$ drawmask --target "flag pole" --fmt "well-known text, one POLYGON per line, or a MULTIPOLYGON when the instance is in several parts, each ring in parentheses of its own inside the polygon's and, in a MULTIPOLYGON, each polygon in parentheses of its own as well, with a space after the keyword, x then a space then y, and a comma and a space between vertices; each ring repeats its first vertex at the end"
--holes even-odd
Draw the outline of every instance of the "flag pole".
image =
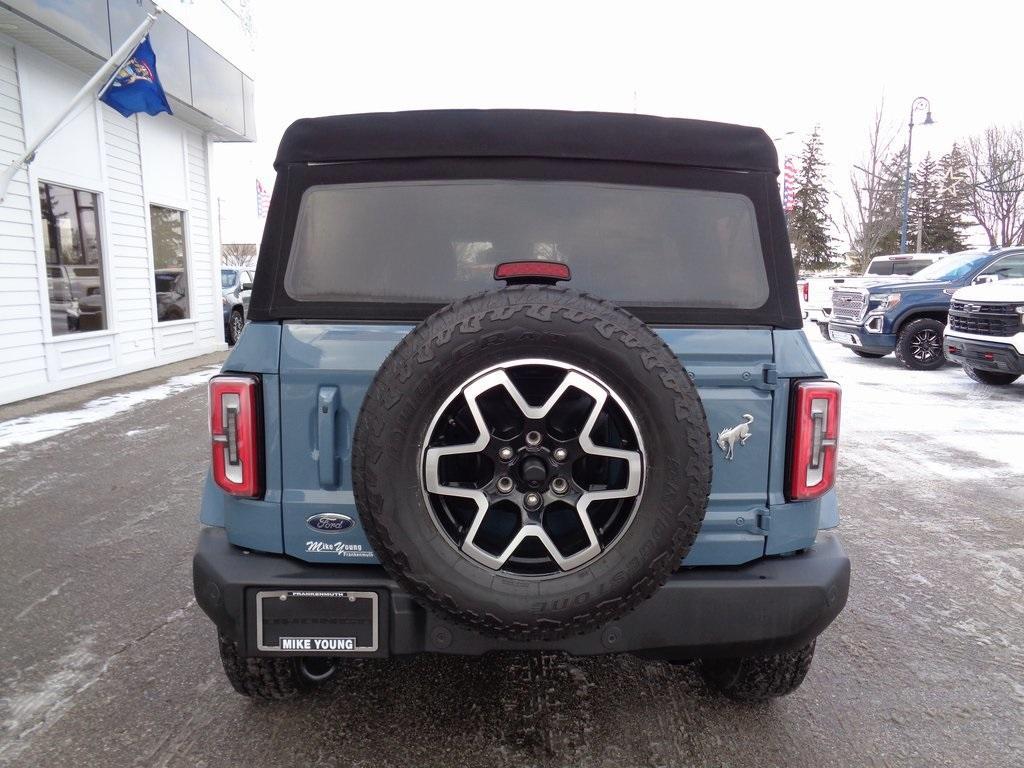
POLYGON ((45 127, 27 150, 7 167, 0 178, 0 204, 5 200, 9 184, 22 166, 26 166, 32 162, 40 146, 61 126, 85 95, 94 90, 102 83, 105 85, 130 56, 163 11, 158 5, 153 10, 125 41, 76 94, 64 110, 45 127))

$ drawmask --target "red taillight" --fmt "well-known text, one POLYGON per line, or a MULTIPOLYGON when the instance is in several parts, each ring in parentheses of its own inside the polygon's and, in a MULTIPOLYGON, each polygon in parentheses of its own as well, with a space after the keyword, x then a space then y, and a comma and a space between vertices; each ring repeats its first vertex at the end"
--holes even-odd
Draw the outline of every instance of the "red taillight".
POLYGON ((259 380, 254 376, 228 375, 211 378, 209 386, 210 427, 212 443, 212 472, 217 485, 232 495, 253 498, 260 496, 262 492, 260 461, 258 400, 259 380))
POLYGON ((549 282, 566 281, 571 279, 571 274, 568 265, 559 262, 539 261, 517 261, 498 264, 495 268, 493 276, 495 280, 526 282, 534 281, 541 282, 549 282))
POLYGON ((788 498, 794 501, 813 499, 821 496, 833 487, 835 476, 837 445, 840 421, 841 389, 837 383, 829 381, 806 381, 797 383, 793 402, 794 412, 792 424, 788 498))
POLYGON ((798 283, 801 291, 802 297, 805 302, 809 301, 809 282, 803 281, 798 283))

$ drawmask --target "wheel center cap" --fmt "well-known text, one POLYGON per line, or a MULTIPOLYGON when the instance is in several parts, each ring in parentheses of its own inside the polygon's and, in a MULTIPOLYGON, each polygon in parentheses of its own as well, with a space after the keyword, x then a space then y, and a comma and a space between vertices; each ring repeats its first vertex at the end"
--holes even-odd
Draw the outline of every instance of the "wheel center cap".
POLYGON ((531 456, 524 459, 521 464, 520 472, 524 482, 531 487, 535 488, 539 487, 546 481, 548 472, 546 464, 541 458, 531 456))

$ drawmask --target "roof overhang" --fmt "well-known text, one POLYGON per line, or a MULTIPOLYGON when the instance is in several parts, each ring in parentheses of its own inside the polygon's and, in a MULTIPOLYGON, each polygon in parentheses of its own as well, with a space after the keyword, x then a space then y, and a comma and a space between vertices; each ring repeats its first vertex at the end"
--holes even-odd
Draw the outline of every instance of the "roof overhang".
MULTIPOLYGON (((176 117, 221 141, 254 141, 253 81, 173 17, 165 13, 160 15, 149 34, 157 56, 160 78, 176 117)), ((150 3, 118 0, 100 0, 62 5, 60 10, 40 0, 1 0, 0 5, 0 32, 88 76, 95 73, 151 9, 150 3)))

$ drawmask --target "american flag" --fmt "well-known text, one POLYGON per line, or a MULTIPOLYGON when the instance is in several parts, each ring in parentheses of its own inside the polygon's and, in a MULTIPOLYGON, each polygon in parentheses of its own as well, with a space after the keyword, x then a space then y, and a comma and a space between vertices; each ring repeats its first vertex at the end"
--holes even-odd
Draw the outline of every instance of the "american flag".
POLYGON ((787 157, 784 164, 783 189, 783 205, 785 213, 789 214, 795 209, 796 178, 796 169, 794 161, 791 157, 787 157))
POLYGON ((256 184, 257 206, 257 213, 259 218, 266 218, 268 211, 270 199, 270 194, 262 184, 260 180, 257 179, 256 184))

